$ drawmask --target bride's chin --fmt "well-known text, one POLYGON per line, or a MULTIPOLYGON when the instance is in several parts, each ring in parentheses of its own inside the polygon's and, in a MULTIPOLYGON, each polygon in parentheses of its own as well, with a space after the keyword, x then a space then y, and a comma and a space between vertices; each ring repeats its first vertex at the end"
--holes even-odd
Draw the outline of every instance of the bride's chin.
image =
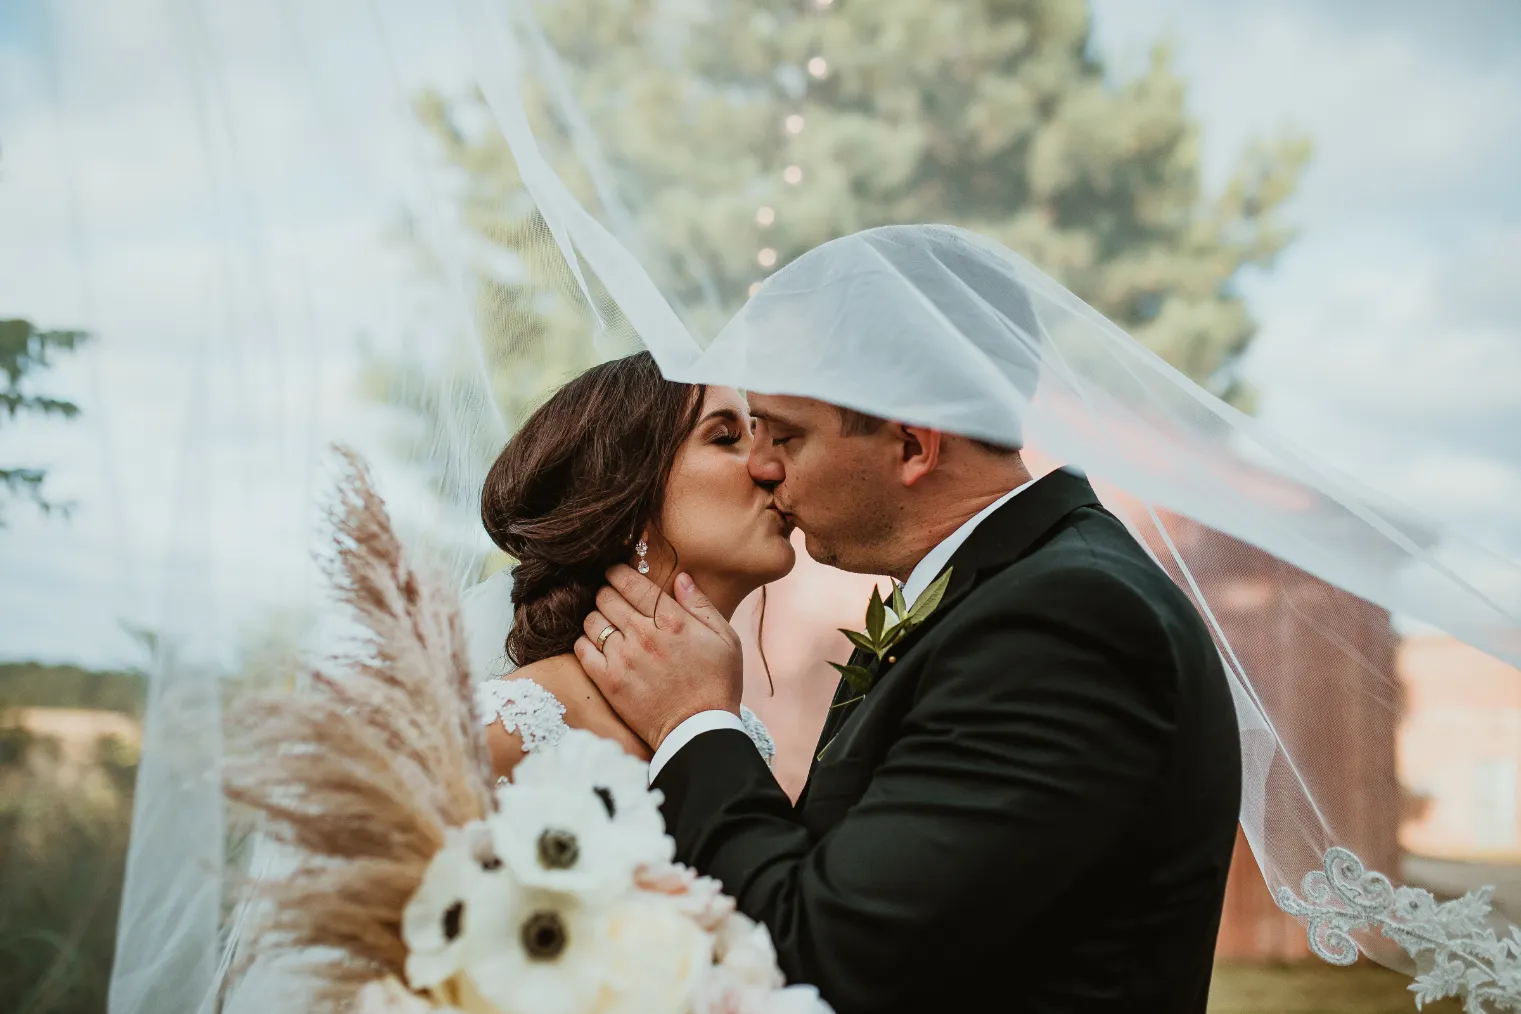
POLYGON ((768 539, 768 549, 773 555, 774 564, 767 569, 770 576, 766 577, 766 583, 778 580, 790 573, 796 562, 796 551, 791 542, 786 536, 779 535, 772 539, 768 539))

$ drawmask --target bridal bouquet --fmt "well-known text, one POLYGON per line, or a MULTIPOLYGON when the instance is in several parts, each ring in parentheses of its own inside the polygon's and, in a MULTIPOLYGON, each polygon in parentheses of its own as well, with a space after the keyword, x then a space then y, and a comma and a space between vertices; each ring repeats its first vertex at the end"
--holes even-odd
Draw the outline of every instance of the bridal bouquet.
POLYGON ((717 883, 671 861, 674 853, 643 763, 590 732, 571 730, 555 747, 526 755, 508 780, 494 785, 456 602, 446 585, 412 568, 360 461, 352 456, 334 515, 337 554, 332 579, 367 635, 357 650, 307 677, 303 692, 258 694, 235 707, 235 749, 223 775, 225 795, 257 816, 262 843, 280 856, 282 869, 255 877, 232 922, 232 996, 256 1010, 286 1007, 293 988, 306 998, 304 1010, 385 1014, 825 1014, 830 1010, 810 986, 785 986, 767 930, 738 913, 717 883))
POLYGON ((810 1014, 829 1010, 811 987, 784 987, 768 932, 735 910, 716 882, 671 861, 672 846, 658 811, 658 793, 645 788, 645 767, 612 742, 572 729, 556 748, 529 754, 496 793, 496 813, 451 831, 403 913, 402 932, 407 948, 404 988, 395 977, 369 983, 359 993, 361 1014, 416 1014, 440 1010, 482 1014, 660 1014, 810 1014))

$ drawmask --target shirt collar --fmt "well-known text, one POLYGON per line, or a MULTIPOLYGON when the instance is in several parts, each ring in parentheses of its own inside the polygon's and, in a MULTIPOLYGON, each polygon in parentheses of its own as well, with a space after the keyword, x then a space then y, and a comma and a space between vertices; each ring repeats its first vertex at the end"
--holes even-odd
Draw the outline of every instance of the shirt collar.
POLYGON ((913 569, 903 587, 904 600, 911 605, 947 564, 956 551, 970 536, 979 524, 1019 493, 1037 481, 1033 479, 1001 496, 969 519, 922 558, 913 569))

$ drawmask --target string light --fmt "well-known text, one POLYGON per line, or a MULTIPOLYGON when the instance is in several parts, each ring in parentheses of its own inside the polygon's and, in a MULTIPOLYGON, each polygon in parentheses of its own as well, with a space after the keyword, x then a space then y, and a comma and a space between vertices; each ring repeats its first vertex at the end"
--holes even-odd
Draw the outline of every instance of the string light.
MULTIPOLYGON (((822 55, 815 55, 806 62, 807 73, 816 80, 824 80, 829 74, 829 65, 822 55)), ((802 133, 805 127, 805 118, 799 111, 784 116, 783 127, 786 134, 796 136, 802 133)), ((802 183, 804 175, 801 165, 794 163, 786 166, 781 174, 786 185, 797 186, 802 183)), ((776 220, 776 211, 772 206, 762 205, 755 210, 755 222, 762 228, 770 227, 776 220)), ((757 251, 756 262, 764 269, 770 270, 777 263, 778 255, 775 248, 767 246, 757 251)), ((813 0, 814 5, 822 11, 832 7, 834 0, 813 0)), ((758 280, 749 286, 749 296, 754 297, 762 286, 758 280)), ((800 88, 793 98, 801 98, 802 92, 800 88)))

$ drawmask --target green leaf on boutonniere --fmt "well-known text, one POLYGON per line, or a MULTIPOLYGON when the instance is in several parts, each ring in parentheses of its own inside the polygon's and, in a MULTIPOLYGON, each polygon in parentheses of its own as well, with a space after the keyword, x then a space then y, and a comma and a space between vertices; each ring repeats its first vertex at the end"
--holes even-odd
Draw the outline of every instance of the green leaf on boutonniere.
POLYGON ((918 596, 909 611, 907 619, 916 625, 936 609, 942 600, 949 585, 952 571, 948 568, 918 596))
POLYGON ((830 662, 831 666, 836 669, 856 693, 864 695, 870 688, 875 678, 874 674, 864 667, 848 665, 830 662))
MULTIPOLYGON (((899 641, 922 623, 941 604, 950 581, 951 569, 947 568, 916 600, 911 607, 905 606, 902 586, 894 582, 889 606, 874 586, 866 610, 866 630, 862 632, 840 629, 853 646, 880 661, 886 658, 888 653, 899 641), (886 627, 886 613, 889 607, 897 620, 891 627, 886 627)), ((861 696, 867 693, 876 680, 876 674, 863 667, 830 663, 861 696)))
POLYGON ((885 622, 885 607, 876 587, 874 586, 867 607, 865 622, 867 635, 875 642, 880 642, 885 622))
POLYGON ((854 646, 873 655, 878 654, 875 642, 863 633, 843 628, 838 629, 849 639, 854 646))

